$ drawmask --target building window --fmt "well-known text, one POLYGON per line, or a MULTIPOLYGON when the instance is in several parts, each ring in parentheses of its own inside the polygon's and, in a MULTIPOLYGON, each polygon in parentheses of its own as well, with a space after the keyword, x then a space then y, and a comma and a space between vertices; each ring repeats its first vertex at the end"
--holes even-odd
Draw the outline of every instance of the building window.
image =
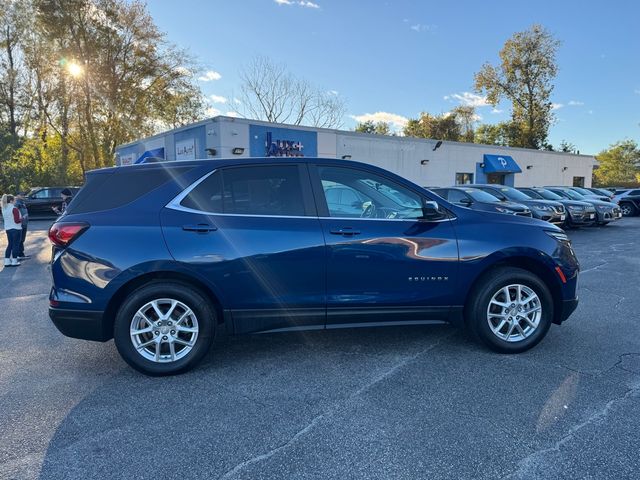
POLYGON ((471 184, 473 183, 473 179, 474 177, 472 173, 456 173, 455 180, 455 184, 458 185, 471 184))
POLYGON ((573 179, 573 186, 576 187, 584 187, 585 179, 585 177, 578 177, 574 176, 573 179))

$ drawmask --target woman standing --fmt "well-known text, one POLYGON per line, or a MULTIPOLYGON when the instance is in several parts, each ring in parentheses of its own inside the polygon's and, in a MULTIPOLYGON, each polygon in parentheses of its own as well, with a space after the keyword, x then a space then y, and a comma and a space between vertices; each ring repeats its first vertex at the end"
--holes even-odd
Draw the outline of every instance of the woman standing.
POLYGON ((8 244, 6 251, 5 250, 4 267, 10 267, 19 266, 18 257, 22 228, 21 225, 21 217, 19 209, 14 204, 14 196, 5 194, 1 199, 1 206, 4 223, 4 228, 7 234, 8 244))

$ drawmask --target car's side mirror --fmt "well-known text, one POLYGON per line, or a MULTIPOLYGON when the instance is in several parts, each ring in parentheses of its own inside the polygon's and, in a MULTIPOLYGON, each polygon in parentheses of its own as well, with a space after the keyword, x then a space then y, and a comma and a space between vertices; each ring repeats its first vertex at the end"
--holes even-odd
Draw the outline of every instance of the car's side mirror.
POLYGON ((468 198, 464 198, 459 201, 459 203, 462 205, 468 207, 472 205, 472 200, 468 198))
POLYGON ((422 219, 429 220, 441 219, 443 216, 443 214, 438 203, 436 201, 428 200, 424 200, 422 208, 423 215, 422 219))

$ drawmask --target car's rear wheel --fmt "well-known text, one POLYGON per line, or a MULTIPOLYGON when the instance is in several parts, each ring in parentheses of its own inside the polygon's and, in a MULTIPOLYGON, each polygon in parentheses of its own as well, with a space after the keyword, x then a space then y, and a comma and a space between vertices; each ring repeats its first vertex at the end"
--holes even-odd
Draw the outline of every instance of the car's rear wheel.
POLYGON ((625 202, 620 204, 620 208, 623 216, 632 216, 636 214, 636 208, 633 204, 625 202))
POLYGON ((501 353, 517 353, 530 349, 542 340, 549 329, 553 319, 553 301, 549 289, 539 277, 528 271, 519 268, 505 267, 493 271, 483 277, 471 293, 469 301, 465 309, 466 322, 474 336, 490 348, 501 353))
POLYGON ((114 339, 119 352, 125 361, 136 370, 146 374, 156 376, 182 373, 194 367, 206 354, 210 347, 214 337, 216 320, 215 310, 205 296, 199 291, 181 283, 171 282, 153 282, 134 291, 123 303, 117 313, 114 328, 114 339))

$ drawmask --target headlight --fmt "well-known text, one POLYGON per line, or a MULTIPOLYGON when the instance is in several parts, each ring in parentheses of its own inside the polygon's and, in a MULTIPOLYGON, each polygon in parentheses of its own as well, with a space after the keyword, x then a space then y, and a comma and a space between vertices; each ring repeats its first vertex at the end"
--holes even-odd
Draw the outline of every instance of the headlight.
POLYGON ((551 207, 543 205, 533 205, 531 208, 542 211, 550 211, 551 209, 551 207))
POLYGON ((570 242, 569 238, 565 233, 561 232, 551 231, 545 230, 545 233, 559 241, 564 242, 570 242))
POLYGON ((495 206, 497 207, 495 207, 496 211, 497 211, 501 213, 512 214, 516 214, 516 212, 505 208, 495 206))

